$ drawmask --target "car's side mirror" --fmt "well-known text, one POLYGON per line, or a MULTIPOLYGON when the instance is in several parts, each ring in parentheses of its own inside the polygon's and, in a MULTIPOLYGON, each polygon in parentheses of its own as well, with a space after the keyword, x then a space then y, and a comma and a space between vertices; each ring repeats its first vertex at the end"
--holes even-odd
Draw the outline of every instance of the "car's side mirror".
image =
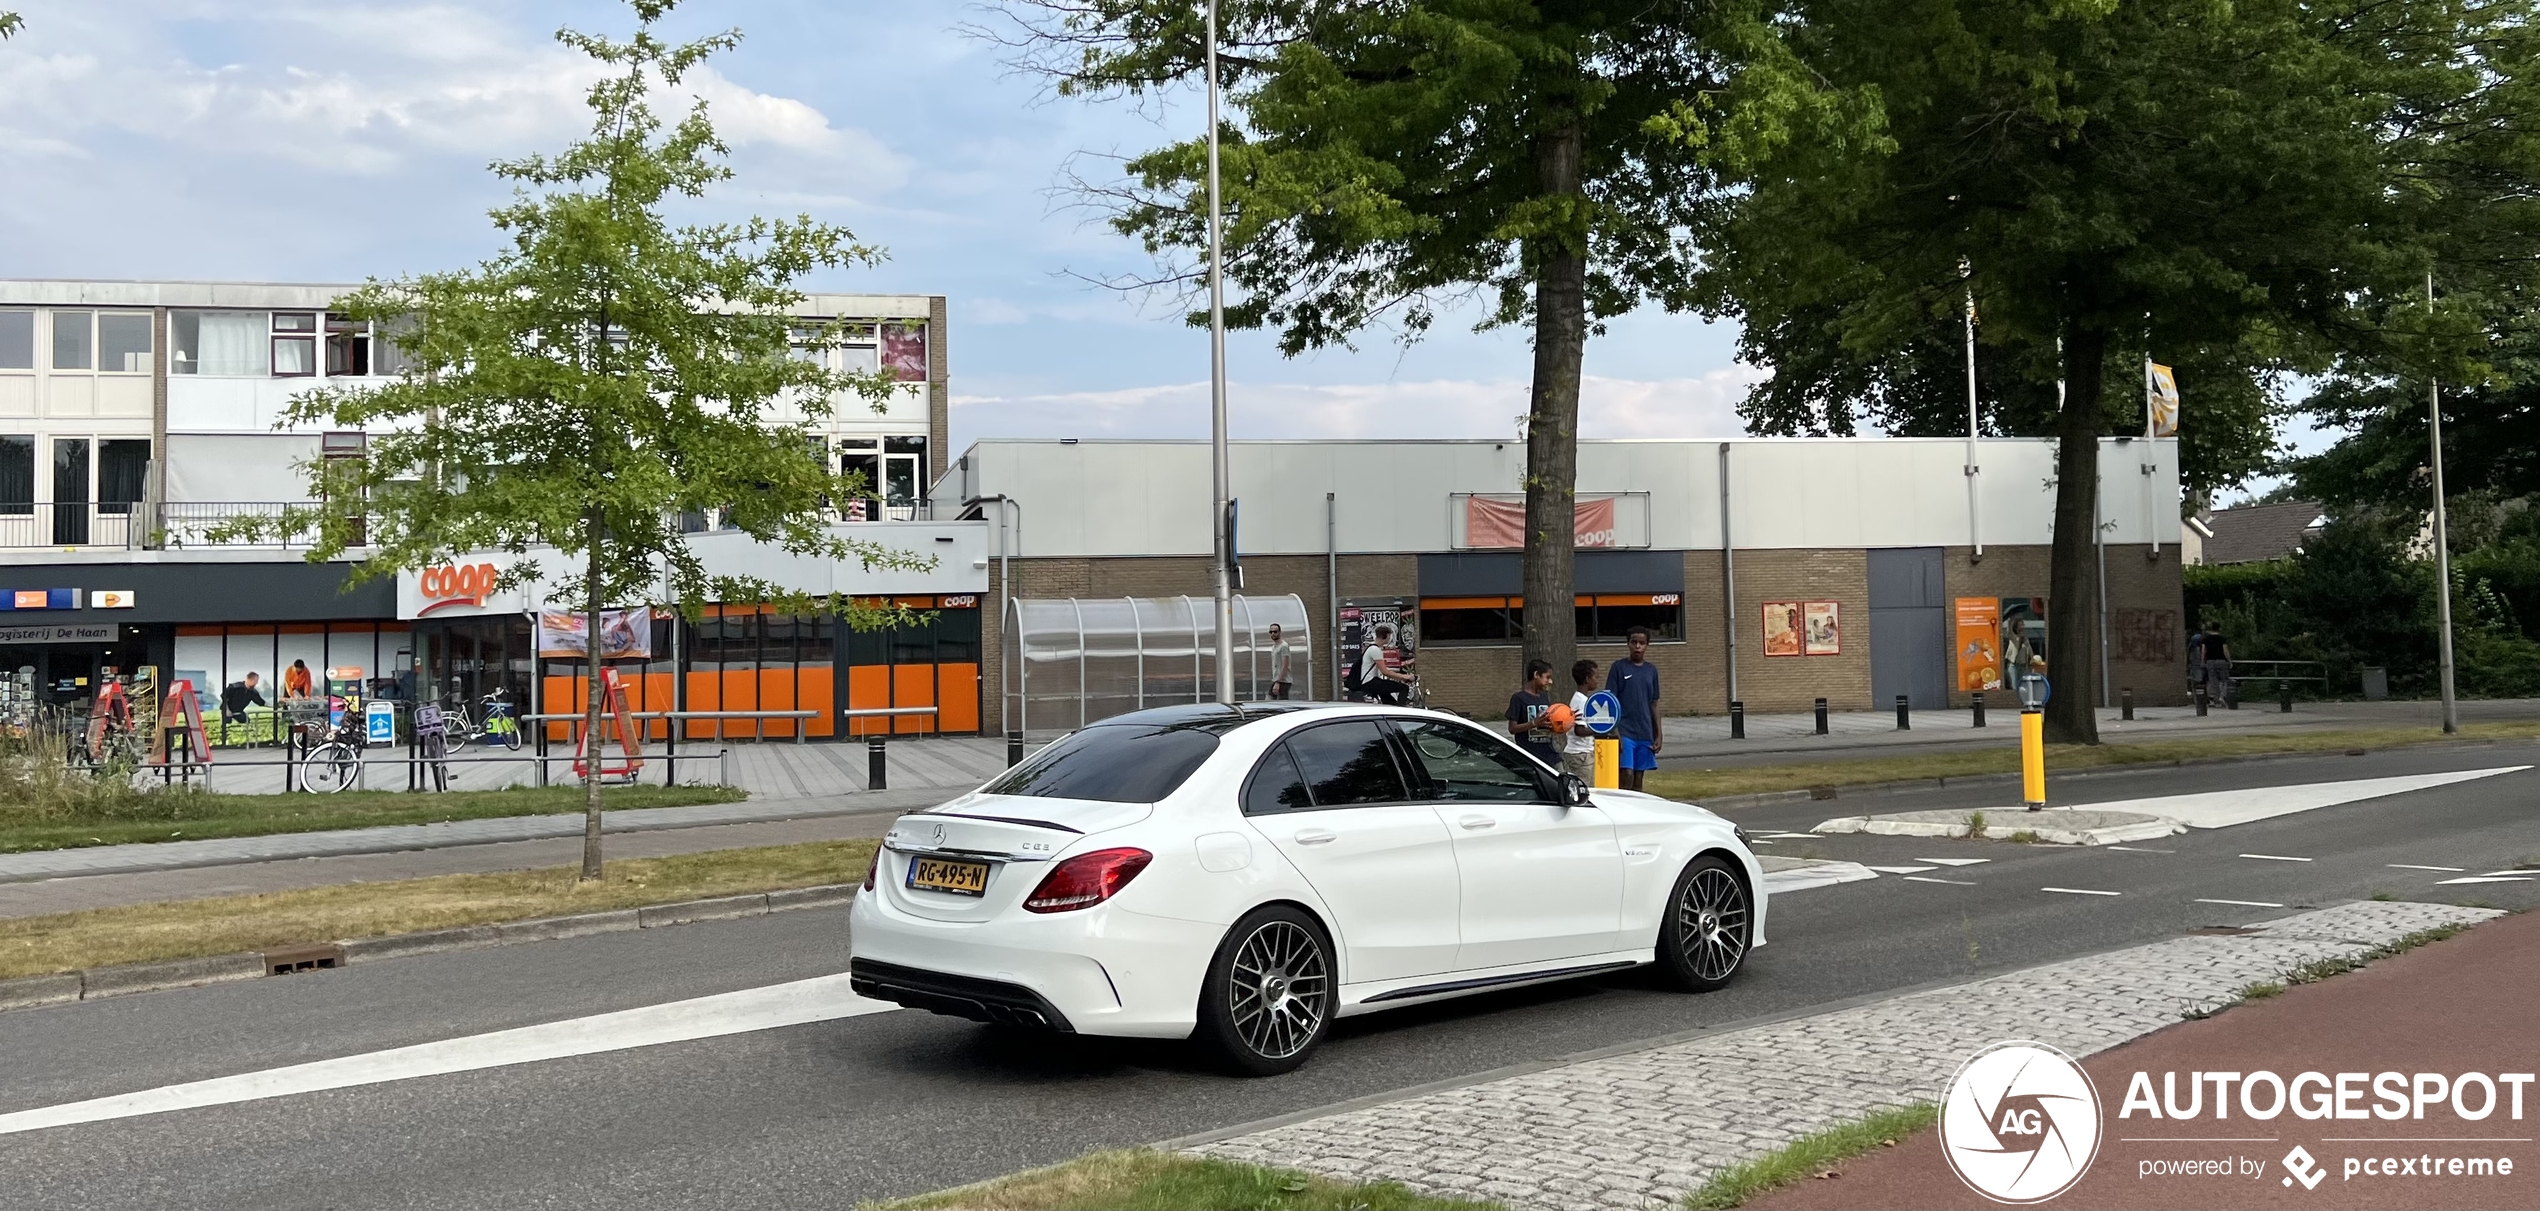
POLYGON ((1564 773, 1560 778, 1562 801, 1567 806, 1585 806, 1591 803, 1591 789, 1586 781, 1573 774, 1564 773))

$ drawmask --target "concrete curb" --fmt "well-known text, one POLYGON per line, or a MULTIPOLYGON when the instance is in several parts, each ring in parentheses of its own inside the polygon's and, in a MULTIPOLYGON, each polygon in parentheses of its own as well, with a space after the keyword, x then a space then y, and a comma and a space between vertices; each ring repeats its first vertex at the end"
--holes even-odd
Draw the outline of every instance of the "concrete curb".
POLYGON ((1972 833, 1966 822, 1908 820, 1868 816, 1846 817, 1824 821, 1810 831, 1827 835, 1854 833, 1913 837, 1962 838, 1973 835, 1992 840, 2007 840, 2024 832, 2040 843, 2087 846, 2117 844, 2155 839, 2187 832, 2187 826, 2165 817, 2145 816, 2133 821, 2092 828, 2057 827, 2048 819, 2016 812, 2009 823, 1988 823, 1980 833, 1972 833))
MULTIPOLYGON (((550 918, 436 930, 340 942, 344 965, 430 954, 766 915, 777 912, 850 904, 860 889, 856 884, 835 884, 550 918)), ((127 994, 259 978, 271 973, 265 952, 242 952, 234 954, 112 966, 0 980, 0 1011, 39 1007, 127 994)))

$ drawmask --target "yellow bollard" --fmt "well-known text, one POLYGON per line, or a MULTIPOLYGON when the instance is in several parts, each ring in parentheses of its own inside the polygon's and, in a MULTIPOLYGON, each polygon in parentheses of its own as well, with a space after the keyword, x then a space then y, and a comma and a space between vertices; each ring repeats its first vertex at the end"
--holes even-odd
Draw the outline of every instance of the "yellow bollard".
POLYGON ((2031 707, 2023 710, 2020 716, 2020 728, 2024 797, 2028 811, 2042 810, 2046 804, 2045 764, 2043 750, 2042 709, 2031 707))
POLYGON ((1596 738, 1594 742, 1594 776, 1591 784, 1596 788, 1613 789, 1619 788, 1619 740, 1612 738, 1596 738))

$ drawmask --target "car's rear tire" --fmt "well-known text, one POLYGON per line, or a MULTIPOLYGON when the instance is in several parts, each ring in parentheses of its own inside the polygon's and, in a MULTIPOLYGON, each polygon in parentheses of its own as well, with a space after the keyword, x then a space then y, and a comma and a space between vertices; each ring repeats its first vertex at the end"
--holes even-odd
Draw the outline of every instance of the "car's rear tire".
POLYGON ((1682 991, 1709 992, 1729 984, 1741 967, 1751 942, 1754 897, 1740 870, 1718 854, 1706 854, 1689 863, 1671 890, 1660 932, 1656 967, 1662 983, 1682 991))
POLYGON ((1246 915, 1228 931, 1211 963, 1203 985, 1196 1038, 1237 1075, 1266 1076, 1291 1071, 1304 1063, 1327 1035, 1337 1002, 1337 981, 1330 940, 1315 918, 1289 905, 1269 905, 1246 915))

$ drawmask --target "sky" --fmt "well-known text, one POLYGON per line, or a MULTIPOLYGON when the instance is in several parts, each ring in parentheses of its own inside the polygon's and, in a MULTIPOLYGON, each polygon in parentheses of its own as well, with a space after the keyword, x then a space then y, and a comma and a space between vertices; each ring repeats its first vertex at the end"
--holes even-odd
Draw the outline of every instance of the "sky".
MULTIPOLYGON (((25 15, 26 29, 0 48, 0 151, 12 168, 0 195, 0 277, 354 281, 460 267, 488 257, 498 244, 484 211, 508 196, 487 162, 558 147, 586 126, 581 94, 596 71, 553 37, 560 25, 623 35, 633 21, 613 0, 370 2, 363 0, 0 0, 25 15)), ((1007 66, 1008 51, 963 29, 996 20, 993 10, 946 0, 690 0, 665 26, 677 38, 737 26, 744 42, 687 79, 732 147, 736 177, 680 217, 711 220, 810 213, 888 251, 882 265, 813 278, 811 289, 947 295, 955 449, 983 437, 1204 437, 1208 431, 1206 338, 1171 303, 1092 284, 1153 268, 1140 248, 1092 219, 1060 183, 1197 129, 1194 106, 1145 107, 1051 96, 1045 81, 1007 66)), ((1373 331, 1358 346, 1284 359, 1263 333, 1229 334, 1230 424, 1235 437, 1511 437, 1525 408, 1531 354, 1523 331, 1472 332, 1473 315, 1448 315, 1416 345, 1373 331)), ((1588 344, 1580 430, 1585 437, 1728 437, 1742 432, 1733 406, 1762 371, 1734 361, 1734 328, 1650 309, 1621 318, 1588 344)))

